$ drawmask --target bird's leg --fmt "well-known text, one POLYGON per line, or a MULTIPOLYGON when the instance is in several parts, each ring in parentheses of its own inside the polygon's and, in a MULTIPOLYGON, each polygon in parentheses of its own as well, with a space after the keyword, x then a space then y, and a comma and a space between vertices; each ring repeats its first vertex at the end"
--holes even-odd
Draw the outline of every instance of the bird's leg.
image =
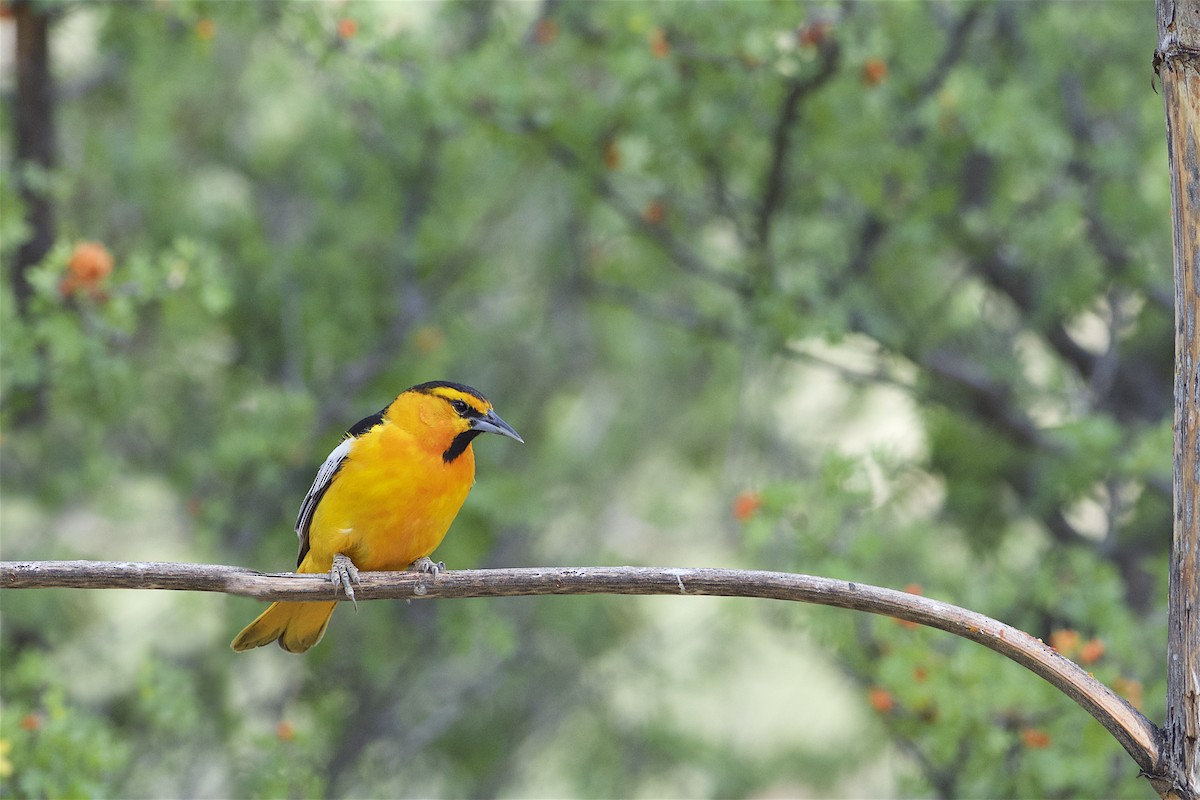
POLYGON ((410 565, 409 570, 423 574, 427 574, 435 576, 446 569, 444 562, 433 562, 429 557, 425 556, 416 560, 410 565))
POLYGON ((357 611, 357 602, 352 584, 360 583, 359 572, 350 557, 342 553, 338 553, 334 556, 330 575, 330 579, 334 586, 343 590, 345 594, 354 604, 357 611))

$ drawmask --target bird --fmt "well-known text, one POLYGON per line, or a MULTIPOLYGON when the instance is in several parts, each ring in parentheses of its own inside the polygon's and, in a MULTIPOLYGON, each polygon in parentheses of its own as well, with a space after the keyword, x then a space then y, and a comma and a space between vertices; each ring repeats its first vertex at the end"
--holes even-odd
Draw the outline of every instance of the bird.
MULTIPOLYGON (((515 429, 497 415, 491 403, 479 391, 457 382, 433 381, 409 387, 383 409, 353 425, 323 463, 300 507, 294 530, 299 538, 298 573, 327 573, 333 583, 353 601, 359 571, 405 570, 436 574, 445 566, 428 558, 443 540, 475 481, 474 439, 481 433, 493 433, 525 442, 515 429)), ((338 601, 274 602, 235 637, 230 646, 239 653, 277 641, 284 651, 301 654, 321 641, 338 601)))

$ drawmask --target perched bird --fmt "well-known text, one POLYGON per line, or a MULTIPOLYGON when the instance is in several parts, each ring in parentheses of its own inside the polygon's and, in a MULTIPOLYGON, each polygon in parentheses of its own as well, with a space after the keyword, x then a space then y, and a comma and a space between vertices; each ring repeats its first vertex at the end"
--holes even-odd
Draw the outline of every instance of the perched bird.
MULTIPOLYGON (((354 425, 322 465, 300 508, 295 529, 300 541, 297 573, 324 573, 353 600, 359 569, 370 571, 414 569, 435 573, 443 567, 427 558, 441 542, 474 483, 475 465, 472 442, 479 433, 492 432, 524 442, 514 429, 496 414, 490 402, 474 389, 461 384, 439 381, 420 384, 404 391, 386 408, 354 425)), ((299 654, 321 640, 338 601, 275 602, 232 641, 234 651, 243 651, 277 641, 284 650, 299 654)))

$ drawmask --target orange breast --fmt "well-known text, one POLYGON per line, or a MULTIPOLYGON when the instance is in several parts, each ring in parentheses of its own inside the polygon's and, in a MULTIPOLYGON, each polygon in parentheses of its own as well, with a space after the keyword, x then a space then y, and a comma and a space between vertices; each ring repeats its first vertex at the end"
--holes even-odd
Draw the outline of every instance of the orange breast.
POLYGON ((347 554, 361 570, 403 570, 416 559, 430 555, 440 543, 460 509, 474 481, 474 459, 471 447, 447 465, 438 451, 419 446, 411 433, 387 422, 359 437, 315 511, 309 536, 310 550, 300 572, 325 572, 331 568, 333 556, 339 552, 347 554))

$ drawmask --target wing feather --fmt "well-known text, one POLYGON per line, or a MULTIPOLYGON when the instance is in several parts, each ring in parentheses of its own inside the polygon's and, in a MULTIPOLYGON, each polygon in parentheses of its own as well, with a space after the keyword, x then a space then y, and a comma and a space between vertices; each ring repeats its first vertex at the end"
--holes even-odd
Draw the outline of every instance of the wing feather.
POLYGON ((301 564, 309 550, 309 533, 316 508, 333 481, 350 452, 357 437, 383 422, 387 408, 361 420, 349 429, 346 437, 329 455, 320 468, 311 487, 302 502, 295 525, 295 530, 300 542, 297 566, 301 564))
POLYGON ((349 454, 354 442, 353 438, 348 437, 341 442, 329 455, 321 466, 311 487, 302 502, 295 526, 295 530, 300 542, 297 566, 302 562, 309 549, 309 531, 316 508, 349 454))

